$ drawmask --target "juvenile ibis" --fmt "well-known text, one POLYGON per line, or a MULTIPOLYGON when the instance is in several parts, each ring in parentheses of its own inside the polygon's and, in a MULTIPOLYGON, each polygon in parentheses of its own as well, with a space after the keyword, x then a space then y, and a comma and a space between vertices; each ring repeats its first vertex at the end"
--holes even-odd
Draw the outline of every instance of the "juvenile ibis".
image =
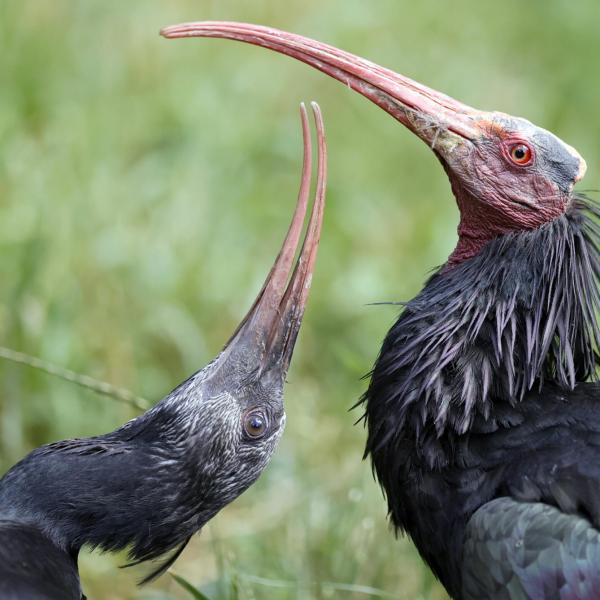
POLYGON ((301 106, 304 147, 304 163, 297 205, 283 246, 256 301, 220 354, 209 364, 182 383, 153 408, 110 433, 87 439, 74 439, 53 443, 36 449, 9 470, 0 481, 0 599, 71 600, 83 598, 77 568, 78 551, 84 546, 110 551, 128 549, 133 564, 163 558, 163 562, 146 577, 145 582, 164 572, 177 558, 193 534, 256 481, 270 459, 284 428, 283 386, 306 305, 318 248, 323 215, 326 178, 326 150, 322 117, 318 106, 313 102, 318 144, 318 170, 315 197, 301 250, 292 272, 296 250, 302 233, 310 191, 312 154, 307 110, 301 106))
POLYGON ((498 112, 476 110, 408 78, 337 48, 273 28, 229 22, 201 22, 172 26, 161 31, 166 38, 209 37, 233 39, 269 48, 307 63, 369 98, 431 147, 448 176, 460 213, 457 245, 448 259, 404 308, 385 339, 363 398, 368 435, 366 450, 387 499, 390 518, 396 529, 408 533, 426 562, 453 598, 555 598, 600 599, 600 387, 596 381, 600 335, 597 318, 600 302, 599 209, 596 203, 573 190, 587 168, 579 153, 556 136, 526 120, 498 112))

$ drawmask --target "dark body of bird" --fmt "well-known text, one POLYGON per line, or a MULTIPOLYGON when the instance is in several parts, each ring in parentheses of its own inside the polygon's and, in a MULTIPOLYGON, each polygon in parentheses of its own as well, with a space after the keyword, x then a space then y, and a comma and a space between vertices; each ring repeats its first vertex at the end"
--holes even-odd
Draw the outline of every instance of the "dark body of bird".
POLYGON ((368 433, 366 452, 386 496, 393 526, 411 536, 420 553, 453 597, 468 600, 533 598, 600 599, 600 386, 595 383, 600 339, 596 316, 600 303, 597 279, 600 272, 598 209, 592 201, 574 193, 573 186, 585 173, 585 163, 575 150, 550 133, 524 120, 504 114, 478 111, 403 76, 334 47, 291 33, 244 23, 198 22, 164 28, 166 38, 211 37, 231 39, 262 46, 298 59, 330 75, 383 108, 431 147, 448 175, 461 214, 457 248, 414 300, 408 302, 384 341, 362 401, 368 433))
POLYGON ((283 385, 306 304, 317 253, 323 214, 326 171, 326 153, 322 119, 318 106, 313 103, 319 150, 316 195, 301 250, 294 268, 294 259, 304 224, 311 182, 311 143, 306 109, 301 107, 304 142, 304 165, 297 206, 284 244, 255 303, 221 353, 214 360, 175 389, 152 409, 112 432, 92 438, 61 441, 35 449, 0 479, 0 599, 5 600, 77 600, 82 598, 76 559, 83 546, 109 551, 127 549, 133 564, 164 557, 163 561, 144 581, 159 575, 173 563, 192 536, 222 508, 248 488, 266 467, 284 429, 283 385))
MULTIPOLYGON (((367 450, 371 455, 377 476, 386 491, 392 521, 410 534, 426 561, 455 597, 552 598, 559 590, 573 598, 600 598, 600 535, 591 525, 600 526, 600 425, 599 412, 600 384, 577 382, 589 377, 597 359, 591 349, 597 338, 593 310, 597 293, 594 276, 588 277, 581 271, 595 262, 596 225, 581 213, 589 203, 574 199, 570 213, 536 230, 492 240, 479 254, 452 269, 435 274, 423 290, 406 308, 384 341, 365 399, 369 431, 367 450), (528 517, 547 514, 548 505, 589 520, 572 540, 554 535, 554 517, 534 524, 528 517), (504 506, 488 502, 499 497, 511 498, 514 521, 522 511, 528 515, 523 527, 508 530, 496 511, 504 506), (565 251, 552 254, 561 245, 565 251), (485 585, 474 585, 483 577, 485 585)), ((581 520, 574 516, 571 524, 575 527, 581 520)))

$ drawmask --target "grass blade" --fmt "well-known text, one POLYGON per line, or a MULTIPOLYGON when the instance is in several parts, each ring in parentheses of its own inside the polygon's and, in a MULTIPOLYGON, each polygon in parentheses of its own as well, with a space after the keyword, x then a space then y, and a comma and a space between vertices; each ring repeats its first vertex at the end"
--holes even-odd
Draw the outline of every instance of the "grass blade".
POLYGON ((36 357, 1 346, 0 347, 0 358, 28 366, 64 380, 78 385, 91 390, 99 394, 107 396, 131 406, 139 410, 146 411, 150 406, 149 401, 123 388, 117 387, 109 383, 84 375, 72 371, 36 357))
POLYGON ((173 579, 195 599, 198 600, 211 600, 201 592, 194 586, 181 576, 169 570, 169 573, 173 579))

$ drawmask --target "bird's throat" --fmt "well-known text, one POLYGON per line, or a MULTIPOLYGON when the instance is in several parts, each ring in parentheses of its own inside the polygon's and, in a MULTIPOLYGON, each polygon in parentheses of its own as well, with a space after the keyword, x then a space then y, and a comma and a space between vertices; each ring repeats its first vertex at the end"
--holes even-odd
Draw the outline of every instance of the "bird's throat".
POLYGON ((501 194, 491 189, 486 194, 467 189, 443 161, 460 213, 460 222, 458 228, 458 243, 447 262, 449 268, 475 257, 489 242, 503 236, 536 230, 548 223, 564 215, 570 204, 571 198, 551 187, 545 186, 539 188, 540 203, 534 204, 515 193, 508 201, 506 196, 508 192, 501 194))

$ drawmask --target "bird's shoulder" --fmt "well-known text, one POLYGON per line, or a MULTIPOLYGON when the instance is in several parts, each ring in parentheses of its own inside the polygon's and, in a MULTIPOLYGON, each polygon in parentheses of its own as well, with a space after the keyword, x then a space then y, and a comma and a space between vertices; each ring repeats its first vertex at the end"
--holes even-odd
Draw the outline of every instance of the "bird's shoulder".
POLYGON ((476 423, 468 443, 471 458, 493 484, 493 497, 483 498, 467 522, 464 531, 463 555, 461 563, 463 595, 466 600, 483 597, 497 599, 562 597, 586 599, 600 598, 600 385, 591 383, 578 385, 574 390, 568 391, 549 386, 529 395, 518 405, 496 412, 494 419, 476 423))
POLYGON ((0 520, 0 597, 4 600, 20 600, 24 598, 31 600, 81 600, 82 596, 76 562, 69 554, 55 545, 37 528, 27 524, 9 520, 0 520))
POLYGON ((521 502, 505 496, 488 502, 477 510, 467 524, 463 549, 462 572, 462 596, 464 600, 473 600, 481 598, 514 600, 522 598, 575 598, 581 600, 600 598, 600 533, 586 518, 573 514, 566 514, 557 508, 541 502, 521 502))
POLYGON ((496 496, 505 495, 524 502, 543 502, 556 507, 568 514, 577 514, 590 520, 594 526, 600 527, 600 384, 581 384, 575 390, 567 391, 549 387, 528 397, 503 415, 499 412, 494 424, 489 422, 478 431, 474 430, 467 441, 469 457, 481 470, 492 473, 496 484, 496 496))

